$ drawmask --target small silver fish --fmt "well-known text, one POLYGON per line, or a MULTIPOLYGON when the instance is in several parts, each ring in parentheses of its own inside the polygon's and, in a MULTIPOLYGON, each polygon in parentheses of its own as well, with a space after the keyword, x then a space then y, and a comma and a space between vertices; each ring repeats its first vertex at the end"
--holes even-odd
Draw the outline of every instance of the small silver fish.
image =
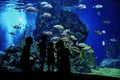
POLYGON ((102 41, 102 46, 105 46, 105 41, 102 41))
POLYGON ((98 4, 98 5, 93 6, 93 8, 98 8, 96 9, 100 8, 103 8, 103 5, 98 4))
POLYGON ((76 7, 79 9, 86 9, 87 7, 87 6, 83 4, 80 4, 76 7))
POLYGON ((104 30, 101 31, 102 34, 106 34, 106 31, 104 30))
POLYGON ((110 38, 112 39, 110 39, 108 40, 112 42, 116 42, 118 41, 114 38, 110 38))

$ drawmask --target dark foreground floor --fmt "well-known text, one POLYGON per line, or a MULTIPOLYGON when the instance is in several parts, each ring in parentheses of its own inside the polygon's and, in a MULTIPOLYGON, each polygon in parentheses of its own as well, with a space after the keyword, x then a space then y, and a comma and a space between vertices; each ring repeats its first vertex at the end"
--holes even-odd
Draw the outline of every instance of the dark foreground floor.
POLYGON ((100 79, 105 80, 120 80, 120 78, 116 79, 118 78, 108 77, 106 77, 94 75, 80 74, 76 74, 72 73, 67 75, 63 75, 63 73, 59 73, 55 72, 54 73, 52 72, 43 72, 39 73, 35 72, 29 73, 27 75, 23 74, 20 72, 0 72, 0 80, 96 80, 100 79))

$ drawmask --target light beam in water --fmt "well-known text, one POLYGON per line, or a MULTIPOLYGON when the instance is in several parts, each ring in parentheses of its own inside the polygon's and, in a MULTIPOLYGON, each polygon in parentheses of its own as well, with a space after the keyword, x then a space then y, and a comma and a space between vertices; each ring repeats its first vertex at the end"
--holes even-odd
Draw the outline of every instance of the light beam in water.
MULTIPOLYGON (((17 5, 11 5, 13 6, 4 6, 6 7, 4 11, 4 12, 1 13, 1 22, 0 23, 1 23, 4 25, 2 26, 3 28, 6 32, 6 34, 5 34, 7 42, 5 42, 7 47, 13 44, 14 44, 15 38, 17 42, 17 38, 18 40, 21 35, 20 34, 23 32, 25 28, 26 22, 26 14, 22 11, 18 11, 14 9, 15 8, 13 7, 17 5), (19 33, 21 33, 18 35, 17 31, 19 30, 14 29, 13 26, 15 25, 20 25, 21 29, 20 28, 19 33), (12 32, 16 34, 17 33, 17 35, 12 35, 8 33, 11 32, 12 32)), ((8 3, 7 5, 9 5, 8 3)))

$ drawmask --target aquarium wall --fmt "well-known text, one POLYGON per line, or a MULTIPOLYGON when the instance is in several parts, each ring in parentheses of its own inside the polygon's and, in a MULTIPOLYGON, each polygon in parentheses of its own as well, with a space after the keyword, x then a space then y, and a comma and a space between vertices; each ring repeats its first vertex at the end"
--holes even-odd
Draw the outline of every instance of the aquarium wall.
MULTIPOLYGON (((44 34, 45 35, 47 36, 47 43, 50 41, 54 43, 55 45, 58 40, 63 40, 64 42, 65 47, 69 49, 72 55, 74 55, 74 58, 70 58, 70 64, 71 72, 74 73, 89 73, 96 72, 92 69, 96 69, 100 68, 104 69, 108 68, 113 69, 119 69, 116 71, 119 71, 120 67, 120 34, 119 30, 120 26, 119 20, 120 22, 120 9, 119 11, 120 5, 120 1, 118 0, 64 0, 0 0, 0 53, 1 61, 0 70, 5 70, 20 71, 20 59, 22 50, 25 44, 25 38, 29 37, 30 36, 32 37, 34 42, 31 46, 30 50, 31 54, 32 55, 36 58, 35 62, 32 68, 34 71, 38 71, 40 66, 41 66, 40 61, 40 52, 38 49, 38 45, 41 40, 40 41, 40 36, 44 34)), ((44 71, 48 71, 47 64, 47 63, 45 63, 44 71)), ((55 67, 55 71, 57 71, 57 67, 55 67)))

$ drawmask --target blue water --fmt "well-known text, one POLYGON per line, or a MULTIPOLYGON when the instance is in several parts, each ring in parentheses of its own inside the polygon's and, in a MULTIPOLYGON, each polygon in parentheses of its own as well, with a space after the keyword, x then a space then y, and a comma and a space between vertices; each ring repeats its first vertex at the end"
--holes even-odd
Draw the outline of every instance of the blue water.
POLYGON ((100 62, 105 58, 106 58, 106 50, 104 46, 102 46, 102 41, 106 41, 105 42, 107 45, 110 44, 111 48, 114 52, 115 56, 113 57, 117 57, 120 53, 120 49, 118 47, 120 44, 120 31, 119 33, 120 25, 120 14, 119 16, 120 12, 120 1, 118 0, 105 0, 107 1, 102 0, 98 1, 98 0, 95 1, 91 0, 86 0, 80 3, 83 4, 87 5, 87 9, 83 10, 80 10, 76 9, 76 12, 79 16, 81 21, 87 26, 89 30, 89 34, 85 42, 88 44, 89 44, 94 48, 95 52, 96 61, 99 63, 100 62), (107 34, 100 36, 94 33, 94 30, 105 30, 107 34), (91 7, 97 4, 99 4, 103 5, 103 8, 98 9, 94 9, 91 7), (105 19, 110 20, 111 23, 110 24, 106 24, 102 23, 102 20, 107 20, 105 19), (112 42, 109 41, 110 38, 116 38, 118 41, 118 43, 112 42), (98 16, 97 14, 98 10, 101 14, 101 16, 98 16))
MULTIPOLYGON (((95 52, 95 58, 97 63, 100 63, 103 59, 107 57, 106 52, 106 47, 104 46, 102 46, 102 41, 105 41, 106 45, 109 45, 110 49, 112 49, 114 56, 112 57, 116 58, 119 54, 120 56, 120 31, 119 33, 120 25, 120 0, 84 0, 76 5, 83 4, 84 4, 88 7, 84 10, 76 9, 74 11, 79 17, 82 22, 86 25, 89 30, 89 33, 87 38, 85 41, 86 44, 91 45, 95 52), (106 32, 107 33, 101 36, 95 33, 94 34, 94 30, 105 30, 106 32), (97 4, 99 4, 103 5, 103 8, 99 9, 93 9, 92 7, 97 4), (104 20, 110 20, 110 24, 105 24, 101 22, 104 20), (118 41, 116 42, 111 42, 108 40, 112 38, 114 38, 118 41), (101 16, 97 15, 98 10, 101 14, 101 16)), ((12 6, 13 8, 15 5, 14 1, 11 1, 5 2, 5 0, 0 0, 0 38, 0 50, 4 50, 8 47, 13 44, 14 45, 18 45, 19 40, 23 35, 23 33, 26 29, 27 31, 27 35, 30 36, 28 35, 32 36, 32 33, 29 32, 32 32, 35 28, 35 22, 37 15, 37 13, 33 13, 25 12, 21 10, 14 10, 10 7, 12 6), (17 30, 13 29, 14 24, 15 25, 18 24, 22 26, 22 28, 21 30, 17 30), (17 36, 10 35, 9 32, 13 32, 17 34, 17 36), (30 27, 27 28, 26 26, 29 26, 32 25, 31 29, 29 29, 30 27)), ((36 3, 40 1, 38 0, 32 0, 26 1, 22 0, 18 0, 18 2, 22 2, 27 3, 29 2, 34 4, 36 8, 38 8, 37 7, 36 3)))

